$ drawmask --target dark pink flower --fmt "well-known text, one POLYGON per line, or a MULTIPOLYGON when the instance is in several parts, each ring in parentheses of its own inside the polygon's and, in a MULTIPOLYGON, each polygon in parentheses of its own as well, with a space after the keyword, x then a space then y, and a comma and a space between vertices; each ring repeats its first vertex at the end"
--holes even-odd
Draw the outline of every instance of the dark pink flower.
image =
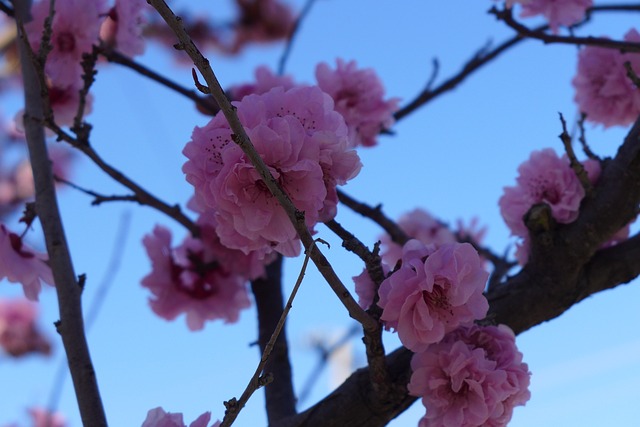
POLYGON ((295 17, 289 6, 277 0, 235 0, 240 13, 234 28, 235 33, 231 45, 225 49, 232 53, 236 53, 248 43, 262 43, 283 40, 289 36, 295 24, 295 17))
POLYGON ((36 305, 28 301, 21 299, 10 300, 0 299, 0 345, 5 352, 14 357, 18 357, 31 353, 41 353, 46 355, 50 354, 51 346, 48 340, 39 330, 36 323, 37 313, 36 305))
POLYGON ((398 110, 398 98, 384 100, 384 87, 373 69, 358 69, 355 61, 346 63, 341 59, 337 59, 337 66, 334 71, 325 63, 320 63, 316 68, 316 77, 319 87, 334 99, 337 111, 343 115, 350 131, 350 141, 352 146, 360 145, 369 147, 377 144, 377 136, 382 130, 389 129, 394 123, 393 113, 398 110))
MULTIPOLYGON (((533 205, 540 203, 546 203, 551 209, 553 217, 560 223, 569 223, 574 221, 578 215, 580 204, 585 194, 583 186, 572 169, 566 156, 559 157, 553 149, 548 148, 540 151, 534 151, 528 160, 519 166, 516 186, 504 188, 504 193, 499 202, 500 210, 503 217, 513 235, 524 237, 529 234, 523 218, 533 205)), ((599 165, 595 162, 590 162, 584 165, 591 176, 599 173, 599 165)))
POLYGON ((235 100, 241 100, 246 96, 252 94, 260 95, 267 92, 276 87, 282 87, 285 91, 294 87, 295 85, 292 77, 284 74, 283 76, 274 74, 265 66, 259 66, 255 71, 255 82, 241 85, 231 86, 226 92, 230 99, 235 100))
POLYGON ((36 252, 24 244, 21 237, 7 230, 4 224, 0 224, 0 279, 7 278, 10 282, 22 284, 24 293, 27 298, 34 301, 38 300, 38 296, 41 290, 42 282, 53 286, 54 282, 50 267, 44 262, 48 260, 47 254, 36 252))
MULTIPOLYGON (((97 43, 99 31, 102 20, 100 15, 105 11, 104 0, 87 1, 83 0, 57 0, 55 4, 55 13, 52 25, 53 32, 51 39, 52 51, 48 54, 44 70, 51 79, 54 86, 61 87, 77 86, 81 80, 82 70, 81 66, 82 54, 91 52, 93 43, 97 43)), ((30 42, 34 50, 39 50, 44 26, 44 20, 49 14, 50 1, 46 0, 41 0, 32 6, 33 20, 26 24, 25 28, 30 42)))
POLYGON ((384 310, 381 318, 387 327, 396 329, 400 339, 404 346, 415 352, 423 351, 431 344, 439 341, 449 332, 461 325, 484 317, 488 309, 488 304, 483 292, 488 276, 475 249, 468 243, 459 243, 445 244, 437 248, 433 246, 428 247, 417 240, 410 240, 403 248, 402 264, 399 269, 382 282, 379 291, 380 300, 378 304, 384 310))
MULTIPOLYGON (((636 73, 640 73, 640 53, 622 53, 616 50, 597 47, 587 46, 580 51, 578 60, 577 73, 572 82, 576 90, 574 99, 580 109, 586 116, 587 120, 604 125, 605 128, 618 125, 625 126, 634 122, 640 114, 640 92, 628 76, 624 64, 628 60, 636 73)), ((640 43, 640 34, 633 28, 625 36, 625 41, 640 43)))
MULTIPOLYGON (((146 418, 141 427, 187 427, 183 420, 183 416, 182 413, 169 413, 164 411, 160 406, 151 410, 149 410, 146 418)), ((207 427, 211 417, 211 412, 205 412, 189 425, 189 427, 207 427)), ((210 427, 218 427, 220 423, 219 420, 210 427)))
MULTIPOLYGON (((442 222, 435 218, 425 210, 418 208, 403 215, 397 222, 398 226, 411 238, 416 239, 427 245, 433 244, 437 247, 443 244, 456 242, 456 237, 442 222)), ((402 246, 393 242, 389 236, 386 234, 379 237, 384 249, 381 255, 384 262, 391 266, 395 266, 397 262, 402 256, 402 246)))
POLYGON ((117 49, 122 53, 131 57, 144 53, 145 47, 145 42, 142 36, 143 27, 146 23, 145 15, 149 10, 146 0, 116 0, 114 6, 109 10, 108 15, 100 27, 100 39, 108 45, 117 49))
POLYGON ((171 235, 169 229, 156 225, 152 234, 144 237, 143 242, 152 263, 152 272, 143 278, 141 283, 151 291, 153 295, 150 299, 150 306, 156 314, 168 320, 172 320, 182 313, 186 313, 187 325, 191 331, 202 329, 206 320, 222 319, 227 323, 237 321, 240 310, 249 307, 250 303, 245 285, 246 277, 230 271, 220 262, 214 248, 203 244, 200 240, 189 237, 177 248, 171 249, 171 235))
POLYGON ((522 355, 515 346, 515 336, 509 328, 503 325, 483 327, 473 325, 461 327, 446 335, 441 342, 431 345, 428 350, 414 355, 411 364, 413 372, 408 387, 410 394, 422 397, 422 401, 427 409, 426 415, 420 422, 421 427, 445 426, 450 427, 477 427, 484 426, 495 427, 506 426, 512 416, 513 408, 526 403, 530 397, 529 389, 530 375, 527 365, 522 362, 522 355))
MULTIPOLYGON (((316 87, 296 87, 286 91, 281 86, 261 95, 250 95, 235 104, 239 116, 253 144, 272 174, 299 210, 305 212, 306 223, 310 229, 319 221, 324 221, 334 216, 337 203, 335 186, 344 184, 358 173, 361 166, 357 153, 347 148, 347 130, 341 115, 334 110, 331 98, 316 87)), ((274 250, 286 256, 297 256, 300 251, 300 245, 294 228, 282 207, 267 188, 247 157, 232 140, 228 123, 222 114, 218 114, 204 128, 195 128, 192 138, 183 151, 188 160, 183 167, 187 179, 195 188, 195 199, 201 208, 215 212, 216 230, 222 244, 230 248, 241 250, 247 254, 256 251, 266 254, 274 250)))
POLYGON ((586 10, 593 5, 593 0, 506 0, 508 8, 517 3, 522 5, 521 17, 526 17, 539 15, 543 15, 547 20, 553 32, 557 32, 559 26, 570 26, 579 22, 585 18, 586 10))

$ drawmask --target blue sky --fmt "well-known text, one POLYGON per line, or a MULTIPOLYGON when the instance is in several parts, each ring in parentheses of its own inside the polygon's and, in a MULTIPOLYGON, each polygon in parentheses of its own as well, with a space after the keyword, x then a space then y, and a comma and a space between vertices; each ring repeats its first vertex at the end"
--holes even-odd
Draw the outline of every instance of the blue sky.
MULTIPOLYGON (((364 167, 360 175, 344 188, 347 193, 371 204, 383 203, 385 212, 393 218, 421 206, 448 223, 477 216, 489 228, 486 243, 499 253, 513 245, 496 205, 504 186, 514 183, 517 167, 535 149, 553 147, 560 152, 558 111, 571 120, 576 114, 570 82, 576 67, 576 48, 569 46, 546 46, 530 40, 499 58, 455 90, 396 124, 393 136, 381 136, 378 148, 360 151, 364 167)), ((149 409, 160 406, 171 412, 184 412, 188 423, 205 410, 212 411, 214 419, 223 415, 222 401, 241 394, 258 361, 257 349, 248 345, 256 339, 255 309, 244 311, 238 324, 208 323, 202 332, 190 333, 182 317, 170 323, 153 315, 147 304, 148 292, 138 284, 150 267, 140 239, 158 223, 170 227, 179 242, 187 231, 149 208, 118 202, 92 208, 89 197, 69 189, 61 192, 61 206, 77 273, 87 272, 86 302, 91 301, 106 270, 121 216, 131 214, 131 230, 121 248, 122 264, 97 320, 88 336, 110 426, 139 426, 149 409)), ((517 343, 533 373, 530 403, 515 411, 511 427, 610 425, 630 427, 640 418, 636 397, 640 373, 640 338, 638 334, 640 289, 635 283, 593 296, 560 317, 519 335, 517 343)), ((312 82, 316 63, 341 57, 375 69, 386 86, 388 96, 401 97, 403 105, 423 88, 431 72, 432 57, 440 59, 439 81, 458 71, 464 62, 490 39, 497 44, 512 34, 486 12, 491 1, 389 2, 318 0, 301 30, 287 68, 297 81, 312 82)), ((93 146, 105 158, 149 190, 171 203, 185 203, 191 191, 180 169, 185 160, 181 152, 194 126, 208 122, 187 100, 118 66, 103 66, 94 90, 93 146)), ((311 266, 295 302, 288 325, 296 388, 300 388, 315 365, 316 357, 309 347, 310 335, 335 335, 351 326, 350 319, 330 289, 311 266)), ((46 404, 62 348, 58 342, 49 361, 34 357, 18 362, 0 358, 0 383, 9 384, 0 395, 0 425, 24 419, 25 406, 46 404)), ((257 64, 277 65, 282 45, 250 49, 237 58, 209 57, 223 87, 250 80, 257 64)), ((190 68, 177 66, 165 49, 152 44, 139 60, 187 86, 191 84, 190 68)), ((88 162, 79 157, 71 180, 104 194, 126 192, 88 162)), ((326 254, 347 283, 363 268, 354 256, 345 252, 327 229, 319 225, 319 236, 333 243, 326 254)), ((591 148, 601 155, 613 155, 626 129, 587 126, 591 148)), ((381 232, 378 227, 340 207, 337 220, 371 246, 381 232)), ((590 33, 620 38, 633 24, 631 18, 610 13, 588 28, 590 33)), ((247 427, 266 424, 260 391, 242 412, 235 425, 247 427)), ((57 319, 54 292, 50 289, 42 294, 43 327, 56 339, 51 323, 57 319)), ((60 408, 74 427, 81 425, 69 381, 64 388, 60 408)), ((418 402, 390 426, 414 426, 425 411, 418 402)), ((286 288, 290 290, 303 260, 286 260, 286 288)), ((328 393, 328 375, 321 376, 306 406, 328 393)), ((204 1, 193 1, 189 6, 204 13, 228 13, 204 1)), ((2 282, 0 296, 18 296, 21 292, 18 286, 2 282)), ((352 343, 354 361, 362 363, 365 351, 357 338, 352 343)), ((394 335, 385 336, 388 351, 399 345, 394 335)), ((291 2, 300 10, 302 1, 291 2)))

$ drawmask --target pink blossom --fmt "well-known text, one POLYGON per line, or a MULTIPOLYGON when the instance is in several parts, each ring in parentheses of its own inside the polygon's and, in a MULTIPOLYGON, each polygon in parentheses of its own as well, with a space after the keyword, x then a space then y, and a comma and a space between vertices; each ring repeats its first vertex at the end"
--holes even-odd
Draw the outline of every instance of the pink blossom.
POLYGON ((427 351, 413 355, 411 364, 413 372, 408 387, 410 394, 422 397, 422 401, 427 409, 426 415, 420 422, 420 427, 475 427, 484 426, 493 427, 506 426, 510 420, 515 406, 524 405, 530 397, 528 389, 530 378, 527 365, 522 362, 522 355, 515 346, 515 336, 509 328, 503 325, 483 327, 473 325, 461 327, 445 336, 442 341, 429 347, 427 351))
MULTIPOLYGON (((371 278, 366 268, 365 268, 362 273, 357 276, 352 277, 355 284, 355 291, 359 298, 357 303, 365 310, 369 308, 373 303, 376 292, 376 286, 374 282, 371 278)), ((385 276, 389 273, 389 267, 383 262, 381 266, 385 276)))
MULTIPOLYGON (((446 243, 451 243, 456 242, 456 237, 446 226, 446 225, 421 208, 418 208, 403 215, 397 222, 398 226, 411 238, 416 239, 427 245, 432 244, 436 246, 440 246, 446 243)), ((393 242, 389 236, 386 234, 379 237, 384 249, 381 256, 384 262, 393 267, 402 258, 402 246, 393 242)))
POLYGON ((521 17, 526 17, 539 15, 543 15, 547 20, 553 32, 557 32, 559 26, 570 26, 579 22, 585 18, 586 12, 593 4, 593 0, 506 0, 507 7, 511 7, 513 4, 518 3, 522 5, 521 17))
MULTIPOLYGON (((625 126, 634 122, 640 114, 640 92, 627 75, 624 63, 629 62, 636 73, 640 73, 640 53, 622 53, 616 50, 597 47, 587 46, 580 51, 578 60, 577 73, 572 82, 576 90, 574 99, 581 111, 586 114, 587 121, 602 124, 605 128, 618 125, 625 126)), ((625 41, 640 43, 640 34, 633 28, 625 36, 625 41)))
POLYGON ((285 90, 292 89, 295 85, 292 77, 287 75, 282 76, 274 74, 265 66, 259 66, 255 71, 255 82, 241 85, 233 86, 226 90, 227 95, 233 100, 241 100, 246 96, 252 94, 260 95, 265 93, 276 87, 281 87, 285 90))
MULTIPOLYGON (((334 216, 337 204, 336 185, 344 184, 358 173, 361 166, 357 153, 347 148, 347 130, 341 115, 334 110, 331 98, 316 87, 296 87, 286 91, 281 86, 261 95, 250 95, 235 103, 239 117, 256 149, 276 180, 287 193, 298 210, 304 211, 307 226, 311 228, 319 221, 326 221, 334 216)), ((297 234, 285 212, 267 188, 247 157, 233 141, 228 123, 222 114, 218 114, 203 128, 195 128, 192 138, 183 151, 188 160, 183 167, 187 179, 195 188, 195 198, 204 210, 214 210, 217 223, 216 231, 223 245, 248 253, 258 251, 265 254, 274 250, 286 256, 296 256, 301 251, 297 234)))
POLYGON ((168 320, 172 320, 182 313, 186 313, 187 325, 191 331, 202 329, 206 320, 222 319, 227 323, 237 321, 240 310, 249 307, 250 303, 245 285, 246 277, 231 272, 220 262, 213 248, 205 245, 198 239, 187 237, 179 247, 172 249, 170 230, 156 225, 152 234, 144 237, 143 242, 152 263, 152 272, 142 279, 142 285, 150 290, 153 295, 150 299, 150 306, 157 315, 168 320))
MULTIPOLYGON (((104 12, 104 1, 100 0, 87 1, 83 0, 57 0, 55 4, 55 13, 52 25, 53 32, 51 39, 52 51, 48 54, 44 70, 51 79, 54 86, 63 88, 77 85, 81 78, 82 72, 81 62, 83 53, 91 52, 93 43, 97 43, 99 31, 102 19, 100 15, 104 12)), ((26 32, 33 49, 37 51, 40 46, 44 25, 44 20, 49 14, 50 1, 46 0, 41 0, 32 6, 33 20, 25 25, 26 32)))
POLYGON ((36 324, 37 309, 34 303, 21 299, 10 300, 0 299, 0 345, 6 353, 14 357, 18 357, 31 353, 41 353, 46 355, 50 354, 51 346, 49 342, 45 336, 41 334, 36 324))
MULTIPOLYGON (((187 427, 183 420, 183 413, 169 413, 164 411, 160 406, 151 410, 149 410, 146 418, 141 427, 187 427)), ((189 427, 207 427, 211 417, 211 412, 205 412, 189 425, 189 427)), ((220 423, 219 420, 210 427, 218 427, 220 423)))
POLYGON ((62 415, 58 413, 52 413, 45 409, 41 408, 30 408, 28 411, 32 419, 33 423, 33 427, 66 427, 66 421, 62 415))
POLYGON ((38 300, 38 296, 41 290, 42 282, 52 285, 54 284, 52 273, 50 267, 44 262, 48 260, 47 254, 36 252, 24 244, 21 237, 7 230, 4 224, 0 224, 0 279, 7 278, 10 282, 22 284, 24 293, 27 298, 34 301, 38 300))
POLYGON ((114 6, 109 10, 108 15, 100 27, 100 39, 110 46, 116 48, 122 53, 132 57, 144 53, 145 47, 145 42, 142 36, 143 27, 146 23, 145 13, 149 10, 145 0, 116 0, 114 6))
POLYGON ((377 136, 382 130, 389 129, 394 123, 393 113, 398 110, 398 98, 384 100, 384 87, 373 69, 358 69, 355 61, 346 63, 341 59, 337 59, 337 68, 333 70, 325 63, 320 63, 316 68, 316 77, 319 87, 334 99, 337 111, 343 115, 350 131, 350 142, 352 146, 360 145, 369 147, 377 144, 377 136))
POLYGON ((403 247, 402 264, 399 269, 383 281, 379 289, 380 300, 378 304, 384 310, 381 318, 387 327, 396 329, 404 346, 415 352, 424 351, 430 344, 440 341, 444 335, 460 325, 484 318, 488 309, 488 303, 482 293, 488 276, 475 249, 468 243, 459 243, 445 244, 437 248, 433 246, 428 247, 417 240, 411 240, 403 247))
MULTIPOLYGON (((578 216, 580 204, 585 194, 583 187, 575 173, 571 168, 567 156, 559 157, 553 149, 548 148, 540 151, 534 151, 528 160, 519 166, 516 186, 504 188, 504 193, 499 201, 500 211, 512 234, 523 237, 529 234, 523 219, 532 206, 539 203, 546 203, 551 209, 553 217, 560 223, 569 223, 574 221, 578 216)), ((599 165, 595 162, 590 162, 586 165, 587 173, 591 172, 592 176, 599 173, 599 165)))
POLYGON ((226 49, 231 53, 236 53, 249 42, 255 42, 263 43, 286 39, 290 35, 295 23, 295 18, 293 13, 289 6, 278 0, 234 0, 239 9, 240 13, 234 28, 235 32, 234 38, 232 44, 226 49))

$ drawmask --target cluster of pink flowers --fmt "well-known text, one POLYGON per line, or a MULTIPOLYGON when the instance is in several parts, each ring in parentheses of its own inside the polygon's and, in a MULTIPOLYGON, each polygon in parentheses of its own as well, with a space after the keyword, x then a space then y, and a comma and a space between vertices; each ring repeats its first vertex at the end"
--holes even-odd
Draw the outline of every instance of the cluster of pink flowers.
POLYGON ((475 249, 468 243, 457 243, 445 244, 437 248, 428 246, 417 240, 411 240, 403 246, 402 262, 401 267, 382 282, 378 291, 380 299, 378 304, 383 310, 381 318, 387 328, 392 328, 396 330, 403 345, 414 352, 424 351, 428 346, 441 340, 445 334, 461 325, 481 319, 485 316, 488 309, 488 303, 483 293, 488 275, 475 249))
MULTIPOLYGON (((187 427, 183 420, 183 413, 173 413, 165 412, 161 407, 157 407, 148 411, 147 416, 141 427, 187 427)), ((190 424, 189 427, 207 427, 211 417, 211 412, 205 412, 190 424)), ((213 427, 219 427, 220 423, 219 420, 210 426, 213 427)))
POLYGON ((389 129, 394 123, 393 113, 398 110, 399 98, 384 100, 384 88, 374 69, 358 69, 355 61, 345 62, 341 59, 337 59, 337 66, 334 71, 327 63, 320 63, 316 69, 316 77, 319 87, 334 99, 337 111, 342 114, 349 128, 351 145, 356 147, 360 145, 370 147, 377 144, 377 136, 383 130, 389 129))
POLYGON ((521 17, 528 17, 532 16, 543 15, 548 22, 553 31, 557 32, 559 26, 570 26, 579 22, 585 18, 586 12, 593 4, 593 0, 506 0, 507 7, 511 7, 515 4, 520 4, 522 7, 521 17))
POLYGON ((23 243, 22 237, 7 230, 4 224, 0 224, 0 280, 5 278, 14 283, 21 283, 26 297, 31 300, 36 301, 41 290, 42 282, 52 285, 54 284, 52 273, 50 268, 46 263, 48 258, 46 254, 36 252, 23 243))
MULTIPOLYGON (((230 269, 233 265, 233 254, 229 254, 227 249, 220 245, 210 231, 205 231, 206 235, 201 239, 187 237, 180 246, 172 249, 170 230, 156 225, 152 234, 144 237, 143 242, 152 263, 152 272, 142 279, 142 285, 150 290, 153 295, 150 299, 150 306, 157 315, 168 320, 172 320, 182 313, 186 313, 186 321, 190 330, 202 329, 206 320, 222 319, 226 322, 236 322, 241 310, 250 306, 250 302, 246 288, 246 276, 230 269)), ((248 271, 256 268, 247 266, 248 271)), ((239 258, 235 262, 243 262, 239 258)))
MULTIPOLYGON (((239 117, 253 144, 274 177, 289 196, 297 209, 304 211, 307 225, 310 229, 319 221, 325 221, 335 216, 337 201, 336 186, 344 184, 359 172, 361 165, 356 152, 348 148, 347 129, 342 116, 335 111, 332 99, 316 87, 295 87, 286 91, 280 86, 260 95, 250 95, 234 103, 239 117)), ((297 256, 301 250, 297 235, 285 212, 264 184, 258 173, 241 149, 233 142, 229 125, 222 114, 218 114, 204 127, 195 129, 183 152, 188 159, 183 168, 187 181, 194 185, 197 204, 205 210, 215 212, 216 230, 222 245, 248 253, 256 251, 266 254, 276 251, 286 256, 297 256)))
POLYGON ((515 406, 524 405, 530 397, 528 389, 530 378, 528 367, 522 360, 522 354, 516 349, 514 333, 507 326, 480 326, 473 325, 461 327, 449 333, 439 342, 431 345, 428 350, 414 355, 411 364, 413 372, 408 387, 410 393, 415 396, 421 396, 427 411, 420 423, 420 427, 472 427, 489 426, 493 427, 506 426, 511 418, 515 406))
POLYGON ((45 355, 50 354, 51 346, 48 340, 39 330, 36 323, 37 311, 36 305, 23 299, 8 300, 4 299, 0 299, 0 347, 8 354, 14 357, 18 357, 33 353, 41 353, 45 355))
MULTIPOLYGON (((591 46, 587 46, 580 51, 578 60, 577 73, 572 82, 576 92, 574 98, 580 109, 586 116, 587 120, 609 127, 618 125, 625 126, 635 122, 640 114, 640 91, 628 76, 624 63, 629 62, 636 74, 640 74, 640 53, 623 53, 617 50, 591 46)), ((633 28, 625 34, 624 41, 640 43, 640 34, 633 28)))
MULTIPOLYGON (((528 160, 519 166, 515 186, 504 188, 504 193, 499 202, 500 210, 503 217, 512 234, 524 239, 518 246, 516 257, 521 264, 526 264, 528 257, 528 230, 524 221, 524 216, 535 204, 544 203, 550 207, 552 215, 557 222, 565 224, 573 222, 578 216, 580 205, 585 193, 582 184, 571 167, 567 156, 559 157, 553 149, 548 148, 540 151, 534 151, 528 160)), ((598 162, 593 160, 587 160, 582 162, 591 183, 596 183, 600 173, 600 166, 598 162)))

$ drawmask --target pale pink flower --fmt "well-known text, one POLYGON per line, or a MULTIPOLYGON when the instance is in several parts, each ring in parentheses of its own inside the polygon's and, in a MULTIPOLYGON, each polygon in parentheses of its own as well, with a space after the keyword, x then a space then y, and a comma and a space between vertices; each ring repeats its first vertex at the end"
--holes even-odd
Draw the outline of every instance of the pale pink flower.
POLYGON ((146 12, 150 11, 146 0, 116 0, 114 6, 109 10, 108 15, 100 27, 100 39, 110 46, 116 48, 122 53, 131 57, 143 54, 145 49, 145 42, 142 34, 143 28, 146 23, 146 12))
POLYGON ((428 247, 417 240, 410 240, 403 248, 402 264, 399 269, 382 282, 378 292, 380 297, 378 305, 384 310, 381 318, 385 323, 385 327, 397 330, 400 339, 405 347, 415 352, 424 351, 430 344, 440 341, 444 335, 460 325, 484 318, 488 309, 488 302, 482 293, 488 276, 475 249, 468 243, 459 243, 445 244, 437 248, 433 246, 428 247))
MULTIPOLYGON (((398 226, 403 230, 408 237, 419 240, 426 245, 432 244, 438 246, 448 243, 456 242, 456 236, 448 229, 446 225, 434 217, 424 209, 418 208, 405 214, 397 221, 398 226)), ((386 234, 379 237, 383 250, 381 256, 384 262, 391 266, 395 266, 402 256, 402 246, 393 242, 389 236, 386 234)))
MULTIPOLYGON (((100 15, 105 11, 104 0, 57 0, 55 4, 55 13, 52 25, 53 32, 51 39, 52 51, 48 54, 45 66, 45 71, 52 81, 54 86, 61 87, 78 86, 82 73, 81 61, 83 53, 91 52, 93 44, 98 42, 99 31, 102 20, 100 15)), ((25 28, 30 42, 34 50, 39 50, 44 26, 44 20, 49 14, 50 1, 46 0, 41 0, 32 6, 33 20, 26 24, 25 28)))
MULTIPOLYGON (((523 218, 533 205, 540 203, 546 203, 551 209, 552 215, 558 223, 571 223, 578 217, 580 204, 585 194, 582 184, 570 166, 567 156, 559 157, 553 149, 548 148, 543 150, 533 152, 528 160, 519 166, 516 186, 504 188, 504 193, 499 202, 501 213, 512 234, 523 237, 529 235, 523 218)), ((599 166, 597 162, 584 163, 587 172, 594 176, 599 173, 599 166)))
MULTIPOLYGON (((580 109, 586 116, 587 120, 607 127, 619 125, 626 126, 636 121, 640 113, 640 91, 627 75, 624 63, 629 62, 636 73, 640 73, 640 53, 622 53, 618 50, 587 46, 580 51, 578 59, 577 73, 572 82, 576 91, 574 99, 580 109)), ((640 34, 633 28, 625 36, 625 41, 640 43, 640 34)))
POLYGON ((350 131, 350 141, 352 146, 360 145, 368 147, 377 145, 377 136, 382 130, 389 129, 394 123, 393 113, 398 110, 398 98, 384 100, 384 86, 372 68, 358 69, 355 61, 345 62, 341 59, 337 59, 337 67, 333 71, 327 63, 320 63, 316 68, 316 77, 319 87, 334 99, 337 111, 343 115, 350 131))
POLYGON ((203 329, 206 320, 222 319, 227 323, 238 321, 239 311, 250 306, 250 302, 245 285, 246 280, 244 276, 230 272, 219 260, 213 248, 206 246, 198 239, 187 237, 179 247, 172 249, 170 230, 156 225, 152 234, 144 237, 143 242, 152 263, 152 272, 142 279, 142 285, 150 290, 153 295, 150 299, 150 306, 157 315, 168 320, 172 320, 182 313, 186 314, 187 325, 191 331, 203 329))
POLYGON ((426 415, 420 422, 420 427, 433 427, 437 426, 452 427, 499 427, 506 426, 512 416, 513 408, 526 403, 530 397, 529 387, 530 375, 527 365, 522 362, 522 355, 515 346, 515 336, 509 328, 503 325, 483 327, 472 325, 461 327, 445 336, 441 342, 431 345, 428 350, 414 355, 411 364, 413 372, 408 387, 410 394, 422 397, 422 401, 427 409, 426 415))
POLYGON ((579 22, 585 18, 587 9, 593 5, 593 0, 506 0, 507 7, 511 7, 512 5, 517 3, 522 5, 521 17, 526 17, 540 15, 545 17, 554 33, 558 31, 558 26, 570 26, 579 22))
POLYGON ((10 282, 22 284, 24 293, 27 298, 34 301, 38 301, 38 296, 41 290, 42 282, 53 286, 54 282, 52 273, 50 267, 44 262, 48 260, 47 254, 36 252, 24 244, 21 237, 7 230, 4 224, 0 224, 0 279, 7 278, 10 282))
POLYGON ((32 419, 33 423, 33 427, 66 427, 67 425, 65 418, 59 413, 52 413, 45 409, 41 408, 30 408, 28 411, 32 419))
POLYGON ((18 357, 31 353, 41 353, 49 356, 51 350, 51 346, 48 340, 40 331, 36 323, 37 314, 37 309, 36 305, 26 300, 20 299, 9 300, 5 299, 0 299, 0 345, 6 353, 14 357, 18 357))
MULTIPOLYGON (((358 173, 361 166, 357 153, 347 148, 347 130, 341 115, 334 110, 331 98, 316 87, 296 87, 286 91, 281 86, 261 95, 250 95, 235 103, 239 117, 256 149, 275 178, 299 210, 304 211, 307 226, 311 228, 319 221, 326 221, 334 216, 337 203, 336 186, 344 184, 358 173)), ((187 179, 195 188, 195 198, 204 210, 214 210, 217 224, 216 231, 223 245, 246 252, 257 251, 265 254, 274 250, 286 256, 297 256, 300 251, 300 244, 295 230, 284 210, 267 188, 247 157, 233 141, 228 123, 222 114, 218 114, 203 128, 195 128, 192 138, 183 151, 188 160, 183 167, 187 179)))
POLYGON ((255 82, 241 85, 231 86, 226 92, 230 99, 235 100, 241 100, 246 96, 252 94, 260 95, 267 92, 276 87, 281 87, 285 90, 292 89, 295 85, 292 77, 288 75, 277 75, 271 72, 271 70, 265 66, 259 66, 255 71, 255 82))
MULTIPOLYGON (((376 287, 374 282, 371 278, 366 267, 360 275, 351 277, 353 278, 355 286, 355 291, 359 298, 357 303, 365 310, 369 308, 373 303, 376 292, 376 287)), ((389 267, 383 262, 381 266, 385 276, 389 273, 389 267)))
MULTIPOLYGON (((141 427, 187 427, 183 420, 183 413, 169 413, 164 411, 161 407, 158 407, 148 411, 148 414, 141 427)), ((189 427, 207 427, 211 417, 211 412, 205 412, 189 425, 189 427)), ((220 423, 219 420, 210 427, 218 427, 220 423)))

